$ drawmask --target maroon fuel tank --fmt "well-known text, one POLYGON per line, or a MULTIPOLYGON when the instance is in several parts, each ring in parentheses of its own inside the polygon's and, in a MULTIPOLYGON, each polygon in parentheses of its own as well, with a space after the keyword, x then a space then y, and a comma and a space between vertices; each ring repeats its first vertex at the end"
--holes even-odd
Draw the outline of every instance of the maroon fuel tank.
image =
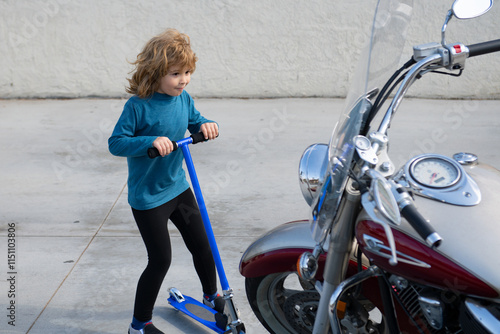
POLYGON ((390 252, 384 230, 379 224, 374 222, 363 212, 359 215, 356 227, 356 238, 366 256, 375 264, 387 271, 419 283, 470 295, 488 298, 498 298, 500 289, 500 221, 500 172, 489 166, 480 164, 466 169, 468 173, 477 183, 481 191, 481 202, 474 206, 460 206, 447 204, 431 199, 415 196, 415 202, 419 211, 431 224, 443 238, 442 244, 436 249, 431 250, 403 218, 401 225, 392 227, 396 245, 398 265, 390 266, 388 259, 390 252))

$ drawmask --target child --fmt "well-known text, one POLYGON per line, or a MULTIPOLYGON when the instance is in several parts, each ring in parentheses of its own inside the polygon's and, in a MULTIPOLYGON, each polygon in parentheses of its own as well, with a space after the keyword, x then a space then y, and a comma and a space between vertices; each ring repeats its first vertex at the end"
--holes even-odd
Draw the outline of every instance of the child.
POLYGON ((204 118, 195 108, 193 99, 184 89, 196 67, 197 57, 191 49, 189 37, 173 29, 169 29, 149 41, 134 63, 135 67, 127 92, 135 95, 128 100, 108 142, 110 152, 114 155, 127 157, 128 167, 128 201, 132 208, 133 215, 147 250, 148 263, 138 282, 135 299, 133 318, 129 328, 129 334, 144 333, 163 333, 152 324, 152 316, 154 305, 162 283, 171 263, 171 247, 167 223, 169 218, 180 232, 183 239, 193 258, 195 268, 201 282, 204 294, 203 301, 221 313, 224 307, 224 300, 217 293, 217 286, 215 266, 199 210, 182 168, 183 156, 181 150, 172 152, 173 148, 172 142, 184 138, 187 128, 192 134, 201 131, 207 140, 218 137, 218 128, 217 124, 204 118), (146 155, 149 147, 156 147, 162 157, 151 159, 146 155))

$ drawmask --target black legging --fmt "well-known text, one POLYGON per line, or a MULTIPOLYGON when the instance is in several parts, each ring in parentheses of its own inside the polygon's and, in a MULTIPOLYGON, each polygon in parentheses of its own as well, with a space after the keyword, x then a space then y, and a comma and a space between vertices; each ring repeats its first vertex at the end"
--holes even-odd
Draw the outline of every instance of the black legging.
POLYGON ((167 225, 169 218, 178 229, 188 249, 192 254, 195 268, 202 285, 203 292, 210 295, 217 292, 216 272, 214 262, 200 212, 191 189, 188 189, 176 198, 156 208, 144 211, 132 209, 133 214, 147 250, 148 256, 148 264, 138 282, 136 293, 134 309, 134 317, 140 321, 149 321, 152 317, 154 305, 162 283, 171 263, 171 243, 167 225))

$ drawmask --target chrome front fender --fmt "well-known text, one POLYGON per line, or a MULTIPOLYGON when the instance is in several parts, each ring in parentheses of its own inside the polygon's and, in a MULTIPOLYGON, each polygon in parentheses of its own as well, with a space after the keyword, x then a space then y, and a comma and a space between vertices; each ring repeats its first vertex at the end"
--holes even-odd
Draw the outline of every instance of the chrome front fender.
MULTIPOLYGON (((307 220, 290 222, 279 226, 271 230, 260 237, 250 245, 241 258, 239 269, 241 274, 245 277, 257 277, 279 272, 296 271, 296 264, 300 255, 306 251, 311 251, 316 246, 316 242, 312 239, 310 229, 310 222, 307 220)), ((320 266, 324 261, 325 255, 320 256, 320 266)))

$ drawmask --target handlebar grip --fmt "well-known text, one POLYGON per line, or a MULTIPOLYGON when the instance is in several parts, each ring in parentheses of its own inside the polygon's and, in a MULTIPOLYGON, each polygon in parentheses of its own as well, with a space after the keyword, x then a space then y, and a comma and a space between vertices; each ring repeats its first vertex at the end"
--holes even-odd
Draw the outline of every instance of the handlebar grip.
POLYGON ((152 159, 157 157, 161 155, 160 154, 157 148, 155 147, 150 147, 152 148, 148 148, 147 153, 149 158, 152 159))
MULTIPOLYGON (((190 136, 192 139, 192 144, 195 144, 206 141, 206 140, 203 133, 199 132, 191 135, 190 136)), ((152 159, 157 157, 161 155, 156 147, 152 147, 147 150, 148 157, 152 159)), ((173 150, 172 151, 178 150, 178 146, 177 142, 173 141, 172 141, 173 146, 173 150)))
POLYGON ((416 207, 413 203, 409 203, 400 211, 403 216, 417 232, 426 242, 429 246, 433 247, 437 247, 442 243, 442 239, 439 235, 429 223, 418 211, 416 207))
POLYGON ((469 50, 469 58, 486 54, 500 51, 500 39, 489 41, 487 42, 479 43, 467 46, 469 50))
MULTIPOLYGON (((152 148, 148 148, 147 153, 149 158, 152 159, 160 156, 160 154, 157 148, 155 147, 150 147, 152 148)), ((173 146, 173 150, 171 151, 174 151, 178 149, 178 146, 176 142, 174 141, 172 142, 173 146)))
POLYGON ((190 136, 192 139, 192 144, 197 144, 197 143, 206 141, 206 140, 203 133, 202 132, 198 132, 198 133, 193 134, 190 136))

